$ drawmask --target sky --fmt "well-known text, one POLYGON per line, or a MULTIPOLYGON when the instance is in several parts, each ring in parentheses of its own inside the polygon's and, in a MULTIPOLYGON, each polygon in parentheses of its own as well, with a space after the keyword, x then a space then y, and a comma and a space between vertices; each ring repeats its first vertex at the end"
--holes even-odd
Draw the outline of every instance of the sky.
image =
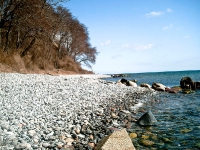
POLYGON ((99 53, 96 59, 96 63, 92 66, 93 72, 101 74, 130 73, 151 72, 173 71, 188 70, 200 70, 200 0, 71 0, 62 5, 69 9, 73 16, 74 16, 87 27, 89 34, 91 46, 96 47, 99 53))

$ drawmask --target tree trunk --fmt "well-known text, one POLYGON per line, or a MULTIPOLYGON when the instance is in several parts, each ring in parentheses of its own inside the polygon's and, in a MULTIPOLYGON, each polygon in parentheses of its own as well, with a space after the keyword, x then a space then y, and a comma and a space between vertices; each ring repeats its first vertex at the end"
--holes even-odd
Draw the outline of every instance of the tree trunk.
POLYGON ((20 48, 20 35, 19 26, 18 28, 17 34, 17 38, 16 47, 17 49, 20 48))
POLYGON ((21 55, 19 56, 24 57, 33 45, 35 42, 36 38, 34 37, 31 42, 24 50, 21 54, 21 55))
POLYGON ((9 24, 9 27, 6 33, 6 40, 4 50, 3 49, 4 52, 7 51, 8 46, 9 42, 9 36, 11 28, 12 20, 9 24))

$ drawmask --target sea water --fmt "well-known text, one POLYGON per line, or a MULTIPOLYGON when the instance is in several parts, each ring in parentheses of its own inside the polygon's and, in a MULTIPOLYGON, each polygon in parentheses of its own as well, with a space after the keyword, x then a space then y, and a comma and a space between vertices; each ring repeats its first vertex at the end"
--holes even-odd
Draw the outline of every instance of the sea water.
MULTIPOLYGON (((200 149, 200 90, 196 90, 193 94, 187 94, 179 93, 175 94, 163 92, 160 93, 158 98, 160 102, 153 103, 149 103, 146 107, 146 109, 151 110, 158 122, 157 126, 145 127, 141 127, 137 125, 133 125, 133 132, 137 133, 138 137, 132 140, 136 148, 141 150, 150 149, 157 149, 172 150, 176 149, 185 150, 196 150, 200 149), (147 140, 154 143, 150 146, 144 146, 141 140, 147 140)), ((139 86, 142 83, 147 83, 151 85, 155 82, 161 83, 169 87, 175 86, 179 86, 181 78, 188 76, 192 78, 194 82, 195 81, 200 81, 200 71, 175 71, 171 72, 165 72, 143 73, 130 73, 126 75, 130 76, 125 79, 131 80, 136 79, 139 86)), ((107 78, 106 80, 112 81, 116 81, 122 78, 107 78)), ((138 117, 143 114, 138 113, 138 117)))

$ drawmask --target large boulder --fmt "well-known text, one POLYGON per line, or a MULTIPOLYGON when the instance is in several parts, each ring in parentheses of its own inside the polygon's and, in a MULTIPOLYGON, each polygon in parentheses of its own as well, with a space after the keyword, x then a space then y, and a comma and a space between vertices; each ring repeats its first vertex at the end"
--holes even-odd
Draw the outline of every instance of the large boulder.
POLYGON ((180 86, 175 86, 168 90, 169 93, 177 93, 183 90, 182 89, 180 86))
POLYGON ((150 110, 144 114, 138 119, 137 123, 142 126, 149 126, 156 125, 157 121, 156 119, 150 110))
POLYGON ((97 145, 95 149, 96 150, 135 150, 135 148, 126 130, 127 129, 121 129, 123 130, 115 131, 110 135, 103 138, 97 145))
POLYGON ((127 86, 137 87, 137 84, 135 82, 127 80, 127 79, 122 78, 122 80, 121 78, 118 82, 117 80, 117 84, 123 84, 127 86))
POLYGON ((122 82, 116 82, 117 85, 121 86, 125 86, 127 85, 120 83, 122 82))
POLYGON ((123 78, 119 81, 123 84, 128 85, 129 83, 127 82, 130 82, 126 79, 123 78))
POLYGON ((151 86, 150 85, 146 83, 142 83, 141 85, 140 83, 140 87, 144 87, 150 89, 151 89, 151 86))
POLYGON ((153 83, 152 86, 153 89, 159 91, 165 91, 166 86, 162 85, 164 84, 158 83, 153 83))
POLYGON ((137 84, 136 83, 132 81, 128 81, 128 86, 137 87, 137 84))
POLYGON ((181 88, 184 89, 188 89, 195 90, 196 89, 195 82, 189 77, 185 77, 181 79, 180 84, 181 88))

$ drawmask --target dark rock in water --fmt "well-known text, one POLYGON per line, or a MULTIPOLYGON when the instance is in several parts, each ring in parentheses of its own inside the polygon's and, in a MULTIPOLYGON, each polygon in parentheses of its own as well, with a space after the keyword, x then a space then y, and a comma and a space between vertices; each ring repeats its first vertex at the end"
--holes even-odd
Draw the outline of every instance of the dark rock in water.
POLYGON ((185 77, 181 79, 180 84, 181 88, 183 89, 187 89, 196 90, 195 82, 189 77, 185 77))
POLYGON ((141 116, 137 122, 139 125, 144 126, 149 126, 156 125, 157 121, 155 117, 154 116, 151 111, 149 111, 147 112, 141 116))
POLYGON ((110 76, 114 78, 121 77, 128 77, 128 75, 124 74, 114 74, 110 76))
POLYGON ((195 85, 197 89, 200 89, 200 81, 196 81, 198 82, 195 82, 195 85))

